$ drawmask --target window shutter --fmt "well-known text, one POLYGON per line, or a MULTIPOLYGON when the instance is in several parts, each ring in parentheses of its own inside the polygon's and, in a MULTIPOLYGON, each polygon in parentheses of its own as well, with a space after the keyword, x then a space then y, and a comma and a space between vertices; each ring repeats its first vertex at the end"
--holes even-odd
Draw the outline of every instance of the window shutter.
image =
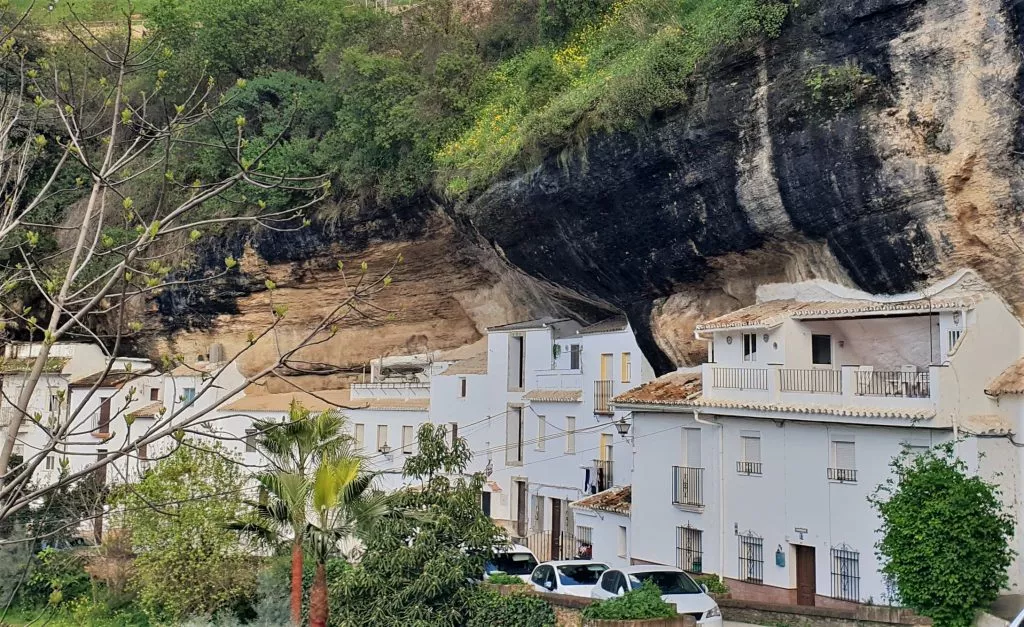
POLYGON ((537 415, 537 441, 535 447, 537 451, 545 451, 546 427, 546 422, 545 417, 541 415, 537 415))
POLYGON ((855 442, 833 441, 834 451, 834 458, 835 468, 839 469, 856 470, 855 457, 855 442))
POLYGON ((761 454, 760 437, 755 435, 746 435, 741 437, 742 443, 742 447, 743 461, 757 463, 761 463, 761 454))
POLYGON ((701 429, 688 428, 684 430, 685 434, 686 458, 686 464, 688 467, 697 468, 701 467, 701 429))
POLYGON ((507 412, 506 417, 506 463, 518 463, 522 461, 521 424, 521 408, 510 407, 507 412))

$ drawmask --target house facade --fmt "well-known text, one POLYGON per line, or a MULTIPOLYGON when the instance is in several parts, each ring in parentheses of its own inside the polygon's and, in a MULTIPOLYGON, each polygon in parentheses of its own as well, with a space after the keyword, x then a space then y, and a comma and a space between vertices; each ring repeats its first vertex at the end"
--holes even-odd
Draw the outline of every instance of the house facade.
POLYGON ((488 330, 486 352, 455 362, 431 379, 431 420, 437 424, 457 425, 458 435, 466 438, 474 454, 469 472, 483 471, 489 479, 483 499, 485 511, 508 528, 512 536, 529 545, 541 559, 576 555, 582 542, 575 536, 588 532, 586 526, 578 527, 570 504, 583 496, 630 483, 632 461, 628 444, 616 434, 614 422, 625 415, 611 406, 613 396, 654 377, 653 372, 639 350, 631 330, 624 318, 615 318, 585 327, 571 320, 550 318, 494 327, 488 330))
MULTIPOLYGON (((634 450, 629 559, 635 563, 672 564, 693 572, 717 573, 726 579, 735 597, 775 602, 826 605, 887 601, 891 597, 875 554, 879 521, 867 498, 890 476, 889 461, 907 449, 911 454, 952 439, 969 468, 1001 486, 1005 507, 1020 518, 1019 454, 1008 436, 1019 428, 1013 402, 984 392, 1024 351, 1024 330, 1003 302, 971 273, 962 272, 920 293, 891 297, 878 297, 818 281, 794 285, 764 286, 756 304, 698 325, 697 336, 708 342, 708 361, 698 369, 672 373, 614 399, 615 408, 631 412, 630 437, 634 450)), ((1011 587, 1017 589, 1022 579, 1018 562, 1011 573, 1011 587)))

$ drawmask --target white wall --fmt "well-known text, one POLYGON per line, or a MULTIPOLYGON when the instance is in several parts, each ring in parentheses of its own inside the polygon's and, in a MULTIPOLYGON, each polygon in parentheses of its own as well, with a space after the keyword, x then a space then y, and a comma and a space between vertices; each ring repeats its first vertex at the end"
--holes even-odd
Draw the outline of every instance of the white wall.
POLYGON ((608 564, 611 568, 619 568, 631 565, 627 556, 619 555, 619 527, 625 527, 627 531, 627 551, 629 551, 628 543, 631 539, 632 534, 630 530, 631 520, 629 516, 623 515, 617 513, 574 508, 576 526, 586 526, 592 528, 592 559, 608 564))
POLYGON ((949 438, 951 432, 922 428, 897 428, 791 422, 779 424, 770 420, 724 418, 725 516, 720 511, 719 428, 695 423, 691 415, 634 412, 637 451, 633 485, 633 558, 665 564, 675 564, 675 527, 688 525, 703 530, 703 570, 737 578, 739 569, 737 533, 753 532, 763 538, 764 584, 790 589, 796 585, 792 543, 815 546, 818 594, 831 597, 830 548, 845 544, 860 553, 860 598, 881 602, 885 592, 874 555, 878 518, 866 499, 889 475, 888 462, 902 450, 902 443, 934 444, 949 438), (681 428, 701 428, 702 462, 705 469, 703 511, 673 506, 671 466, 683 464, 681 428), (840 483, 827 480, 832 436, 854 437, 858 476, 856 483, 840 483), (740 475, 735 465, 740 459, 740 433, 753 431, 760 433, 763 476, 740 475), (785 567, 776 567, 774 556, 779 546, 787 556, 785 567), (725 563, 722 570, 720 552, 723 547, 725 563), (801 539, 798 528, 807 530, 801 539))

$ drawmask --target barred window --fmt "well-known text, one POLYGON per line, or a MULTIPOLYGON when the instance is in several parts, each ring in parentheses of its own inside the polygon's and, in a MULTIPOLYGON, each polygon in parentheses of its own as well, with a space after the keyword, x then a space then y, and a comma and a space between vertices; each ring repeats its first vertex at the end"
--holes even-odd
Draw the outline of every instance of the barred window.
POLYGON ((832 594, 833 598, 857 602, 859 598, 859 552, 853 550, 846 545, 831 548, 832 584, 832 594))
POLYGON ((576 538, 579 545, 592 545, 593 528, 588 526, 576 525, 576 538))
POLYGON ((702 573, 702 530, 682 526, 676 528, 676 567, 694 573, 702 573))
POLYGON ((748 531, 746 535, 738 535, 739 549, 739 566, 738 579, 759 584, 763 582, 763 539, 752 532, 748 531))

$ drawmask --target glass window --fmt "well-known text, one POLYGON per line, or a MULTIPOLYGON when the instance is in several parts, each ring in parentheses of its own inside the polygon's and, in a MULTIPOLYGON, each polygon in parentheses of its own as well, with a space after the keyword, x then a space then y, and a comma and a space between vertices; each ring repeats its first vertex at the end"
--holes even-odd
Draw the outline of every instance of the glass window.
POLYGON ((827 365, 832 364, 832 339, 830 335, 824 335, 814 334, 812 337, 812 364, 819 365, 827 365))
POLYGON ((250 428, 245 430, 245 452, 256 452, 256 446, 255 439, 257 430, 250 428))
POLYGON ((412 426, 407 425, 402 427, 402 452, 405 454, 412 454, 413 450, 414 430, 412 426))
POLYGON ((591 563, 587 564, 577 564, 565 565, 557 567, 560 584, 564 586, 575 585, 595 585, 603 572, 608 569, 605 565, 597 563, 591 563))
POLYGON ((631 355, 628 351, 621 354, 621 382, 625 383, 629 383, 631 379, 631 355))
POLYGON ((545 451, 546 431, 546 420, 545 416, 537 414, 537 439, 535 445, 535 450, 540 451, 545 451))
POLYGON ((364 447, 365 431, 365 425, 358 423, 354 425, 354 436, 357 448, 361 449, 364 447))
POLYGON ((510 575, 527 575, 531 574, 538 564, 535 558, 529 553, 499 553, 494 555, 491 559, 485 566, 485 572, 489 573, 497 571, 500 571, 510 575))
POLYGON ((569 416, 566 419, 566 426, 565 430, 566 438, 565 452, 568 454, 575 454, 576 450, 575 440, 576 434, 576 421, 575 417, 569 416))
POLYGON ((381 451, 387 443, 388 437, 388 425, 378 425, 377 430, 377 450, 381 451))
POLYGON ((612 593, 617 593, 619 586, 618 582, 621 577, 619 571, 607 571, 601 580, 601 588, 612 593))
POLYGON ((629 574, 631 588, 636 588, 648 581, 653 582, 661 591, 663 595, 684 594, 696 594, 704 592, 689 576, 684 573, 669 571, 654 571, 648 572, 629 574))
POLYGON ((757 334, 750 333, 752 334, 743 334, 743 361, 756 361, 757 343, 757 334))
POLYGON ((628 541, 627 536, 628 532, 627 528, 623 526, 618 526, 618 556, 622 557, 626 557, 628 553, 628 541))
POLYGON ((187 403, 193 400, 196 396, 196 391, 194 387, 187 387, 183 389, 182 400, 187 403))

